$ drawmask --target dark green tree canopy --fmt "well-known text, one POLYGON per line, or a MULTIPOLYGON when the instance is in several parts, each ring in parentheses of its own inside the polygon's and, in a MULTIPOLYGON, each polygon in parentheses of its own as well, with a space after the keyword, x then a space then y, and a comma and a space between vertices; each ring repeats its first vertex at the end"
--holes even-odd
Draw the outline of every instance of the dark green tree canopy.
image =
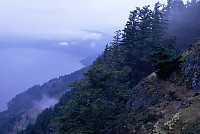
POLYGON ((154 64, 153 65, 155 69, 156 73, 158 76, 159 77, 165 79, 169 78, 169 77, 172 73, 174 71, 179 68, 181 63, 182 63, 181 56, 176 53, 176 52, 171 50, 164 46, 158 46, 157 49, 158 50, 151 55, 151 60, 152 60, 154 64))

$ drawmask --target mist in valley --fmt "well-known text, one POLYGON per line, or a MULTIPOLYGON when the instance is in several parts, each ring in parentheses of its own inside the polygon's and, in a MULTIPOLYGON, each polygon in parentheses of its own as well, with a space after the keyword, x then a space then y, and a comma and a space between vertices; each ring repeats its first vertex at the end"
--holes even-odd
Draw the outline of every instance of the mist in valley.
POLYGON ((6 109, 6 103, 13 97, 19 93, 20 93, 26 90, 34 85, 42 84, 53 78, 55 78, 62 75, 68 74, 84 67, 79 61, 83 58, 74 55, 70 55, 66 53, 44 50, 29 48, 6 48, 8 49, 1 50, 0 53, 0 60, 1 68, 0 72, 1 76, 0 83, 0 95, 1 93, 0 102, 0 109, 1 111, 6 109))
MULTIPOLYGON (((104 49, 105 45, 112 41, 113 32, 122 28, 126 22, 129 11, 134 8, 132 7, 141 6, 147 3, 145 0, 140 2, 128 0, 124 1, 97 1, 87 0, 83 2, 81 1, 63 1, 65 0, 57 1, 30 1, 28 2, 24 0, 14 1, 4 1, 0 0, 0 22, 1 20, 0 29, 0 77, 0 112, 7 108, 6 103, 17 94, 22 92, 35 85, 40 85, 49 80, 75 71, 85 66, 79 62, 86 59, 94 60, 104 49)), ((150 4, 154 5, 155 0, 150 4)))
MULTIPOLYGON (((147 79, 155 78, 155 84, 163 73, 158 73, 160 69, 156 69, 154 63, 156 61, 152 55, 157 55, 156 51, 163 46, 172 51, 173 55, 168 57, 176 56, 181 59, 177 63, 177 71, 184 61, 182 58, 190 53, 186 50, 200 35, 200 18, 195 16, 200 16, 200 1, 192 0, 190 2, 179 0, 161 0, 156 4, 157 0, 146 1, 126 0, 113 0, 109 1, 103 0, 87 0, 83 1, 77 0, 44 1, 32 0, 28 2, 24 0, 18 0, 17 2, 5 1, 0 0, 0 42, 0 134, 7 132, 15 134, 20 131, 23 134, 30 130, 36 132, 43 131, 43 126, 47 130, 57 132, 57 123, 50 121, 55 118, 60 124, 60 118, 54 117, 67 117, 66 122, 74 117, 80 117, 77 115, 68 118, 68 112, 76 112, 80 107, 80 112, 85 110, 87 114, 82 114, 83 118, 90 123, 87 117, 91 106, 95 112, 103 113, 104 111, 94 109, 99 108, 105 109, 102 103, 97 104, 94 100, 98 98, 107 100, 109 96, 120 97, 120 93, 115 96, 113 90, 132 94, 125 96, 124 107, 120 106, 118 110, 113 110, 111 105, 106 105, 109 112, 121 110, 124 115, 123 110, 134 111, 133 102, 141 99, 136 96, 142 94, 139 90, 132 93, 144 78, 152 73, 147 79), (82 102, 86 105, 85 109, 81 109, 82 102), (136 94, 135 100, 129 98, 136 94), (103 98, 104 93, 107 97, 103 98), (98 58, 94 64, 93 61, 98 58), (91 104, 95 104, 94 108, 91 104)), ((162 80, 171 81, 171 72, 162 80)), ((139 117, 134 117, 135 124, 137 125, 137 119, 145 115, 138 113, 139 117)), ((104 127, 108 133, 113 131, 104 127)), ((123 124, 122 129, 128 129, 123 124)), ((162 68, 166 69, 165 63, 162 68)), ((146 107, 147 100, 143 105, 146 107)), ((93 119, 99 118, 95 115, 93 119)), ((130 117, 128 116, 121 120, 127 122, 123 119, 130 117)), ((79 127, 76 123, 75 121, 75 127, 79 127)))
MULTIPOLYGON (((150 5, 153 6, 156 0, 149 2, 143 0, 139 2, 130 0, 122 1, 97 1, 87 0, 83 2, 77 1, 66 1, 62 0, 58 2, 52 1, 49 2, 45 1, 35 1, 27 2, 24 0, 20 0, 16 2, 5 1, 1 1, 0 26, 1 29, 0 34, 0 112, 7 109, 6 103, 17 94, 22 92, 35 85, 40 85, 49 80, 67 74, 71 73, 88 65, 87 61, 93 61, 104 49, 105 45, 112 41, 112 37, 114 32, 119 29, 123 29, 128 17, 129 11, 133 10, 136 6, 150 5), (82 62, 83 60, 87 65, 82 62)), ((182 19, 177 17, 178 22, 186 23, 190 21, 182 21, 182 19)), ((159 2, 166 4, 168 2, 163 0, 159 2)), ((173 26, 169 30, 173 31, 173 26)), ((178 40, 181 45, 182 40, 178 40)), ((188 13, 187 16, 191 16, 188 13)))

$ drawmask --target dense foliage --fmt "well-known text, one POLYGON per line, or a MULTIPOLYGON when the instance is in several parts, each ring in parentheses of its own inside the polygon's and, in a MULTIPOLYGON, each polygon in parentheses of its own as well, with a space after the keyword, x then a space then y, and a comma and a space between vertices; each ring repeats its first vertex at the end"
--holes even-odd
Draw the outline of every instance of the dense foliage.
POLYGON ((143 78, 153 71, 150 59, 150 54, 155 50, 156 46, 162 42, 165 28, 166 26, 166 22, 162 13, 162 9, 160 4, 156 3, 154 10, 150 10, 148 6, 141 8, 136 8, 136 10, 132 11, 128 21, 123 32, 117 31, 113 41, 111 45, 107 45, 104 52, 93 64, 86 74, 86 81, 82 81, 79 83, 75 82, 72 86, 77 91, 66 105, 61 110, 62 116, 58 117, 59 121, 60 133, 103 133, 127 133, 138 129, 138 125, 130 127, 129 124, 141 124, 149 120, 157 120, 152 115, 147 112, 143 115, 136 117, 131 116, 134 112, 126 108, 126 104, 130 98, 134 95, 132 88, 134 86, 143 78))
MULTIPOLYGON (((70 95, 70 97, 58 111, 50 109, 43 112, 38 118, 38 120, 35 125, 29 127, 20 133, 23 134, 35 134, 37 129, 41 131, 36 133, 53 133, 47 131, 53 122, 55 132, 63 134, 68 133, 74 134, 79 133, 86 133, 91 134, 98 133, 102 134, 125 133, 134 133, 141 129, 141 125, 150 121, 155 122, 158 117, 151 113, 143 106, 138 111, 134 111, 130 108, 127 108, 127 104, 130 98, 134 100, 134 97, 138 94, 133 88, 137 83, 153 71, 150 55, 152 54, 152 60, 154 63, 155 70, 158 76, 162 78, 168 78, 173 71, 178 68, 181 62, 180 59, 172 49, 172 47, 175 42, 175 38, 169 38, 171 35, 176 36, 180 31, 176 28, 180 28, 177 22, 179 22, 177 16, 184 14, 179 12, 183 10, 186 11, 199 11, 200 8, 197 8, 200 2, 191 2, 185 5, 181 0, 168 0, 168 5, 163 7, 160 3, 156 3, 154 9, 152 10, 147 6, 141 8, 137 8, 130 12, 129 19, 125 27, 122 31, 119 30, 115 32, 114 41, 107 45, 103 53, 92 65, 85 75, 86 79, 83 81, 73 83, 72 86, 75 92, 70 95), (43 120, 49 113, 52 120, 43 120), (45 128, 46 129, 41 129, 43 123, 45 128), (46 121, 50 121, 50 124, 46 124, 46 121), (56 115, 52 116, 55 111, 56 115)), ((183 33, 182 35, 177 37, 178 44, 184 40, 186 40, 183 33)), ((192 35, 189 39, 194 38, 194 32, 193 30, 192 35)), ((194 16, 198 16, 199 12, 195 12, 194 16)), ((188 23, 184 23, 181 27, 186 25, 188 23)), ((191 30, 193 27, 187 28, 191 30)), ((196 23, 193 24, 197 27, 196 23)))
POLYGON ((165 7, 167 20, 169 20, 169 22, 167 31, 167 35, 176 37, 177 41, 176 42, 176 46, 179 48, 184 48, 184 49, 188 48, 188 46, 195 38, 200 36, 200 13, 200 2, 199 0, 195 0, 187 1, 187 3, 185 5, 182 0, 168 0, 168 5, 165 7))
POLYGON ((158 76, 159 77, 164 79, 169 78, 169 77, 172 73, 175 70, 179 68, 182 61, 181 58, 182 57, 175 52, 163 46, 158 46, 157 51, 151 55, 151 60, 152 60, 154 64, 153 63, 155 70, 155 71, 158 76))
POLYGON ((57 94, 64 93, 62 92, 71 90, 71 88, 67 86, 76 80, 79 81, 84 78, 83 77, 82 73, 88 69, 88 67, 87 67, 68 75, 62 76, 58 78, 53 79, 46 83, 40 86, 34 86, 26 91, 22 93, 15 96, 8 104, 8 110, 4 111, 5 112, 0 112, 0 134, 6 134, 17 130, 12 130, 14 129, 17 122, 21 122, 22 118, 22 115, 26 113, 27 111, 28 110, 34 107, 37 101, 41 101, 39 100, 45 95, 49 97, 51 97, 57 94))

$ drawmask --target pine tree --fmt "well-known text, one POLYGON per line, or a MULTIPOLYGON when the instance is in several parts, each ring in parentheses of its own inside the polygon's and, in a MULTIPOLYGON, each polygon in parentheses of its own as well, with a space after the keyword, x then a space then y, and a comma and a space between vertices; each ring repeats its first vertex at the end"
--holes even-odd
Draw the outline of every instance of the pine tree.
POLYGON ((150 60, 150 54, 155 50, 157 45, 160 45, 163 40, 164 32, 167 26, 167 22, 164 18, 164 14, 160 3, 156 3, 153 11, 149 9, 149 5, 142 8, 136 8, 136 10, 132 11, 129 17, 129 20, 126 25, 124 30, 123 31, 122 42, 121 46, 122 50, 121 52, 124 57, 123 56, 123 61, 124 65, 129 67, 133 71, 128 75, 130 82, 131 80, 132 85, 134 85, 147 75, 153 71, 152 66, 152 64, 150 60))
POLYGON ((151 57, 152 57, 151 60, 153 61, 155 70, 157 75, 158 75, 159 78, 166 79, 170 76, 173 71, 179 68, 179 67, 182 62, 180 59, 181 58, 180 56, 176 54, 177 53, 163 46, 158 46, 157 49, 157 51, 152 54, 151 57))
POLYGON ((115 36, 113 38, 113 42, 111 42, 112 57, 112 63, 111 63, 115 69, 119 70, 122 68, 118 65, 122 62, 121 56, 119 52, 120 52, 121 37, 122 35, 121 30, 116 30, 118 31, 114 32, 115 36))
POLYGON ((157 2, 154 7, 154 9, 152 15, 152 31, 151 35, 152 39, 151 44, 153 45, 151 46, 154 50, 158 45, 160 45, 163 40, 163 35, 164 37, 167 28, 167 24, 168 22, 165 17, 164 12, 162 5, 158 2, 157 2))
POLYGON ((129 88, 126 78, 126 76, 129 71, 127 68, 121 71, 114 71, 111 69, 106 69, 102 68, 101 64, 97 64, 97 61, 88 71, 86 74, 88 80, 77 83, 75 82, 72 86, 77 92, 72 95, 72 99, 68 102, 66 106, 62 108, 62 115, 59 119, 60 125, 60 133, 92 133, 90 134, 97 133, 117 133, 119 130, 125 132, 126 130, 124 122, 119 120, 126 112, 126 107, 127 97, 130 91, 133 91, 129 88))

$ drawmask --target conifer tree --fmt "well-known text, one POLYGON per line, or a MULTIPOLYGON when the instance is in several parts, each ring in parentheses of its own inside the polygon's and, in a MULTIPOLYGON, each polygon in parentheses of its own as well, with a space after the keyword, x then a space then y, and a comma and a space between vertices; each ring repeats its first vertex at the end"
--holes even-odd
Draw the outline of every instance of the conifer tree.
POLYGON ((151 41, 152 46, 151 46, 154 50, 163 40, 163 36, 164 36, 166 31, 165 31, 167 28, 167 24, 168 22, 165 17, 164 12, 162 5, 158 2, 157 2, 154 7, 154 9, 152 15, 152 34, 151 32, 152 39, 152 43, 151 41))
POLYGON ((122 52, 124 56, 124 60, 123 61, 124 65, 129 66, 132 71, 128 76, 132 84, 133 85, 134 85, 147 75, 153 71, 152 66, 152 64, 150 60, 150 55, 155 49, 157 45, 161 44, 166 27, 166 22, 164 18, 164 15, 160 3, 156 3, 153 11, 149 9, 149 5, 142 8, 136 8, 136 10, 132 11, 130 15, 129 20, 126 25, 124 30, 122 31, 124 32, 122 38, 122 52))
POLYGON ((110 45, 112 52, 112 63, 114 68, 118 70, 120 70, 121 67, 119 65, 122 61, 121 56, 119 52, 120 52, 121 37, 122 35, 121 30, 116 30, 118 31, 114 32, 115 36, 113 38, 113 42, 111 42, 111 47, 110 45))
POLYGON ((163 46, 158 46, 157 49, 157 51, 152 54, 151 57, 152 57, 151 60, 152 60, 154 64, 153 64, 157 75, 158 75, 159 78, 167 79, 171 74, 174 70, 178 69, 182 61, 180 59, 181 57, 180 56, 176 54, 176 52, 169 49, 163 46))

